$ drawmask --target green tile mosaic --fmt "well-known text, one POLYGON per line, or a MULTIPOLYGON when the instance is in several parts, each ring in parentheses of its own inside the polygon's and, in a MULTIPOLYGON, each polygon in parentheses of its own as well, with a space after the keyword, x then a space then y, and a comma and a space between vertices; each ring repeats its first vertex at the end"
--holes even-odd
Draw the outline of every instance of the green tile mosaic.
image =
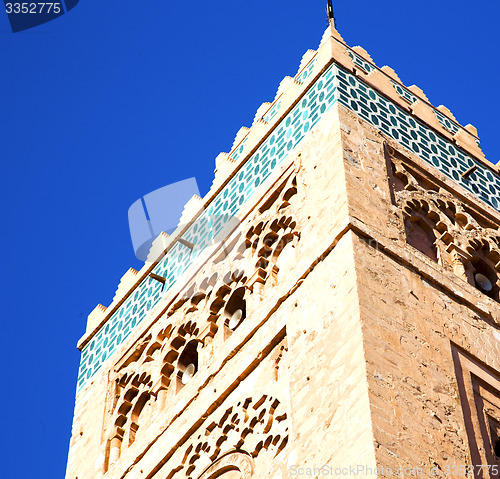
MULTIPOLYGON (((251 157, 244 163, 236 174, 210 204, 208 208, 184 234, 182 238, 194 244, 193 250, 178 242, 154 268, 155 273, 166 278, 165 286, 150 278, 146 278, 127 299, 83 349, 78 379, 77 390, 81 390, 89 380, 141 322, 201 253, 216 241, 227 224, 272 172, 301 142, 305 136, 337 101, 349 109, 459 184, 485 203, 500 211, 500 178, 496 173, 481 164, 369 87, 353 75, 334 65, 325 71, 306 93, 302 99, 276 127, 271 134, 251 157), (478 167, 465 181, 460 175, 474 165, 478 167)), ((355 53, 349 52, 355 63, 366 71, 370 71, 374 68, 355 53)), ((395 85, 396 90, 411 103, 415 97, 406 89, 395 85)), ((229 156, 236 160, 244 154, 245 140, 229 156)), ((265 114, 269 121, 276 115, 281 106, 279 101, 265 114)), ((303 81, 312 73, 313 69, 308 66, 296 80, 303 81)), ((435 111, 440 122, 449 121, 440 112, 435 111)), ((459 127, 450 121, 450 126, 442 124, 451 131, 459 127)))
POLYGON ((353 51, 349 49, 347 52, 353 61, 355 65, 356 65, 360 68, 367 73, 369 73, 374 70, 375 70, 375 67, 369 63, 360 56, 353 51))
POLYGON ((391 80, 391 82, 396 91, 399 95, 410 103, 412 104, 417 101, 417 97, 410 92, 410 91, 393 80, 391 80))
POLYGON ((302 71, 296 78, 297 82, 304 83, 307 78, 312 74, 317 59, 313 59, 302 71))
MULTIPOLYGON (((277 126, 272 133, 251 157, 245 162, 237 173, 211 203, 209 207, 185 233, 182 238, 195 245, 193 251, 179 242, 175 245, 154 269, 155 273, 166 278, 165 286, 150 278, 146 278, 127 299, 85 347, 82 352, 77 388, 79 392, 118 347, 144 319, 161 298, 172 288, 176 281, 205 249, 216 241, 226 225, 271 173, 301 142, 305 136, 337 101, 335 75, 333 66, 323 73, 302 99, 277 126)), ((230 156, 237 160, 243 152, 245 146, 243 141, 230 156)))
POLYGON ((281 107, 281 100, 279 100, 271 107, 263 118, 264 120, 265 121, 269 123, 276 116, 279 111, 281 107))
MULTIPOLYGON (((500 211, 500 178, 496 173, 475 160, 460 149, 398 107, 362 82, 358 78, 338 67, 337 71, 339 90, 339 102, 379 129, 384 133, 433 166, 487 204, 500 211), (474 165, 478 168, 464 180, 461 175, 474 165)), ((438 119, 442 117, 447 120, 441 113, 435 110, 438 119)), ((451 128, 459 128, 455 124, 450 122, 451 128)))
POLYGON ((245 138, 231 153, 229 156, 234 160, 237 161, 242 155, 244 151, 247 138, 245 138))
POLYGON ((447 130, 451 133, 454 134, 459 130, 459 126, 457 125, 449 119, 443 114, 437 110, 435 110, 436 117, 437 117, 440 124, 447 130))

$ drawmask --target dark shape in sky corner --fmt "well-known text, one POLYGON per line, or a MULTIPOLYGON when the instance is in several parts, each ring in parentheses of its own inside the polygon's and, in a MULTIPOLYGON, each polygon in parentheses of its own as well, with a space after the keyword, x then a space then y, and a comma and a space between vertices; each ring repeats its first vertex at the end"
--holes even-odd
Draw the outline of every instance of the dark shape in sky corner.
POLYGON ((8 16, 13 33, 18 32, 32 28, 48 22, 61 16, 75 7, 79 2, 79 0, 55 0, 52 2, 44 2, 37 0, 32 1, 14 0, 4 0, 5 10, 8 16))
POLYGON ((79 2, 79 0, 64 0, 66 6, 66 10, 67 12, 74 8, 79 2))

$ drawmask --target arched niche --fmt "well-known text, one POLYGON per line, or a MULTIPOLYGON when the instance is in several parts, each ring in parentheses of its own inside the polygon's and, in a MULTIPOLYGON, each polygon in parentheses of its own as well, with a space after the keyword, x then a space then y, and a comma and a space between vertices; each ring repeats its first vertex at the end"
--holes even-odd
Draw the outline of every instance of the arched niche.
POLYGON ((198 479, 249 479, 253 476, 254 468, 254 461, 248 454, 238 451, 233 451, 221 457, 212 464, 200 475, 198 479))
POLYGON ((436 246, 435 245, 436 237, 432 228, 424 219, 415 220, 415 218, 410 218, 405 220, 404 224, 405 228, 407 243, 424 254, 432 260, 436 262, 438 261, 436 246))

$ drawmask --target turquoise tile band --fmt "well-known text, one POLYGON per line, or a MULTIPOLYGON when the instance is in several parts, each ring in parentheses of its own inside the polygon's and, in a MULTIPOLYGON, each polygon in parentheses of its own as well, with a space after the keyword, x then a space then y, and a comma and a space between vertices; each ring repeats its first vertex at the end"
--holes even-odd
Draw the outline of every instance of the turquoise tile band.
MULTIPOLYGON (((302 99, 278 125, 273 132, 250 158, 244 163, 239 171, 211 203, 208 208, 186 232, 182 238, 196 245, 192 250, 178 242, 154 269, 155 273, 167 279, 163 291, 160 283, 148 277, 141 283, 83 349, 81 359, 77 385, 77 391, 81 390, 119 346, 144 319, 165 293, 169 291, 179 277, 207 247, 211 245, 223 228, 268 177, 277 166, 284 161, 292 150, 299 145, 305 136, 337 101, 335 74, 335 67, 333 66, 323 73, 302 99)), ((231 155, 233 159, 239 158, 243 153, 245 145, 243 141, 231 155)), ((312 66, 308 66, 301 75, 302 82, 312 73, 312 66)), ((269 120, 276 115, 279 106, 268 111, 269 120)))
MULTIPOLYGON (((339 102, 394 140, 459 184, 475 196, 500 212, 500 179, 497 173, 478 162, 435 132, 398 107, 354 76, 340 68, 337 68, 339 98, 339 102), (477 166, 476 170, 465 179, 461 175, 473 166, 477 166)), ((435 110, 438 119, 442 125, 452 133, 458 131, 458 127, 439 112, 435 110)))
MULTIPOLYGON (((301 100, 277 126, 272 133, 210 204, 208 208, 185 233, 182 238, 195 245, 193 250, 178 242, 154 269, 155 273, 166 278, 164 290, 160 283, 148 277, 142 282, 84 348, 82 353, 77 386, 77 391, 81 390, 115 351, 120 346, 200 254, 215 241, 227 223, 280 163, 301 143, 305 136, 337 101, 437 169, 481 200, 500 211, 500 179, 497 174, 478 162, 365 84, 353 75, 334 65, 325 71, 311 87, 301 100), (478 167, 466 180, 460 175, 474 165, 478 167)), ((453 133, 459 128, 436 110, 437 118, 443 126, 453 133)), ((404 87, 395 87, 399 94, 412 104, 416 97, 404 87)), ((281 105, 279 100, 263 118, 269 122, 278 112, 281 105)), ((297 81, 304 81, 312 74, 314 61, 303 70, 297 81)), ((230 156, 236 160, 244 155, 245 139, 230 156)), ((373 67, 355 54, 356 63, 370 71, 373 67)))

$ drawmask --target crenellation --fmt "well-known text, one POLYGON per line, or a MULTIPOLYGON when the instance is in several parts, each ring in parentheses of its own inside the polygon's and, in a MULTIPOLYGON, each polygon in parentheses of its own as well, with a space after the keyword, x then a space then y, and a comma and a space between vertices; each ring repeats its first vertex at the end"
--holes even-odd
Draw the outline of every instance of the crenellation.
MULTIPOLYGON (((352 49, 339 43, 334 48, 333 56, 337 62, 341 65, 362 78, 368 83, 372 85, 390 98, 403 108, 408 108, 404 101, 405 97, 400 97, 384 87, 385 81, 380 83, 381 76, 372 73, 376 70, 381 71, 399 84, 403 90, 405 88, 398 76, 393 75, 393 70, 389 67, 383 67, 380 69, 373 64, 372 58, 363 54, 364 49, 359 46, 359 55, 354 48, 352 49), (362 60, 356 60, 358 54, 362 60), (348 54, 346 55, 342 50, 344 49, 348 54), (369 62, 366 65, 363 61, 369 62)), ((432 121, 429 112, 424 108, 420 108, 412 113, 423 120, 446 137, 450 137, 449 132, 442 124, 432 121)), ((430 109, 435 111, 440 109, 432 107, 421 89, 413 85, 407 88, 418 96, 430 109)), ((481 160, 485 160, 483 154, 477 146, 470 150, 472 154, 477 155, 481 160)), ((447 109, 442 112, 446 116, 451 115, 450 119, 456 122, 452 114, 447 109)), ((469 141, 467 145, 473 145, 469 141)))
POLYGON ((268 102, 265 102, 258 108, 253 121, 252 126, 252 128, 254 124, 259 121, 263 121, 264 119, 265 114, 267 113, 270 108, 272 104, 268 102))
POLYGON ((297 76, 301 73, 304 68, 310 63, 312 59, 316 56, 317 52, 316 50, 308 49, 303 55, 298 69, 297 76))
POLYGON ((215 160, 215 164, 216 168, 215 169, 215 173, 217 173, 217 170, 222 167, 223 167, 224 163, 229 160, 229 153, 225 152, 221 152, 216 158, 215 160))
POLYGON ((428 103, 430 103, 427 97, 421 88, 416 85, 412 85, 408 87, 409 90, 424 101, 428 103))
MULTIPOLYGON (((430 108, 428 104, 422 100, 418 100, 411 105, 411 111, 414 116, 424 121, 427 125, 431 126, 435 130, 442 130, 442 126, 440 124, 436 116, 434 111, 430 108)), ((445 133, 448 134, 448 132, 445 133)))
POLYGON ((470 133, 477 138, 478 137, 477 128, 471 124, 467 124, 464 128, 470 133))
POLYGON ((134 268, 130 268, 122 277, 120 281, 119 285, 113 298, 113 303, 119 302, 135 282, 136 281, 138 272, 134 268))
POLYGON ((443 105, 439 105, 436 109, 437 110, 446 116, 451 120, 456 123, 457 123, 457 120, 449 109, 443 105))
POLYGON ((154 264, 157 260, 163 253, 167 248, 170 239, 170 235, 162 231, 155 239, 152 244, 150 250, 144 264, 154 264))
POLYGON ((365 60, 374 65, 375 65, 374 61, 373 60, 369 54, 363 47, 359 46, 353 46, 355 47, 350 48, 365 60))
MULTIPOLYGON (((195 194, 191 198, 186 204, 180 218, 177 226, 181 227, 191 222, 199 213, 203 206, 203 200, 200 196, 195 194)), ((225 157, 226 161, 229 158, 225 157)))
POLYGON ((289 76, 285 76, 279 85, 275 96, 275 100, 276 100, 281 96, 285 93, 284 92, 288 90, 291 86, 295 84, 295 80, 293 77, 289 76))
MULTIPOLYGON (((402 82, 394 69, 386 65, 381 67, 381 71, 391 78, 393 80, 400 84, 402 84, 402 82)), ((407 87, 411 90, 412 87, 407 87)))
POLYGON ((378 90, 385 96, 390 98, 395 96, 396 93, 399 102, 399 106, 405 110, 411 113, 412 106, 417 100, 407 89, 396 82, 380 70, 374 69, 368 74, 366 78, 371 84, 376 85, 378 90))
POLYGON ((92 332, 102 321, 106 315, 107 307, 99 303, 94 309, 88 316, 87 323, 86 334, 92 332))
MULTIPOLYGON (((456 133, 453 135, 453 139, 456 145, 464 150, 472 152, 474 156, 480 159, 485 158, 484 154, 480 148, 478 141, 473 132, 476 129, 474 128, 470 132, 465 126, 465 129, 458 129, 456 133)), ((498 171, 498 166, 496 165, 492 167, 498 171)))
POLYGON ((341 43, 346 44, 344 40, 341 35, 335 27, 334 25, 330 25, 325 31, 322 37, 319 48, 320 48, 332 38, 336 40, 337 42, 341 43))
POLYGON ((242 126, 238 131, 235 137, 233 144, 231 148, 231 152, 234 153, 233 149, 234 151, 241 144, 244 139, 248 134, 250 130, 250 128, 242 126))

